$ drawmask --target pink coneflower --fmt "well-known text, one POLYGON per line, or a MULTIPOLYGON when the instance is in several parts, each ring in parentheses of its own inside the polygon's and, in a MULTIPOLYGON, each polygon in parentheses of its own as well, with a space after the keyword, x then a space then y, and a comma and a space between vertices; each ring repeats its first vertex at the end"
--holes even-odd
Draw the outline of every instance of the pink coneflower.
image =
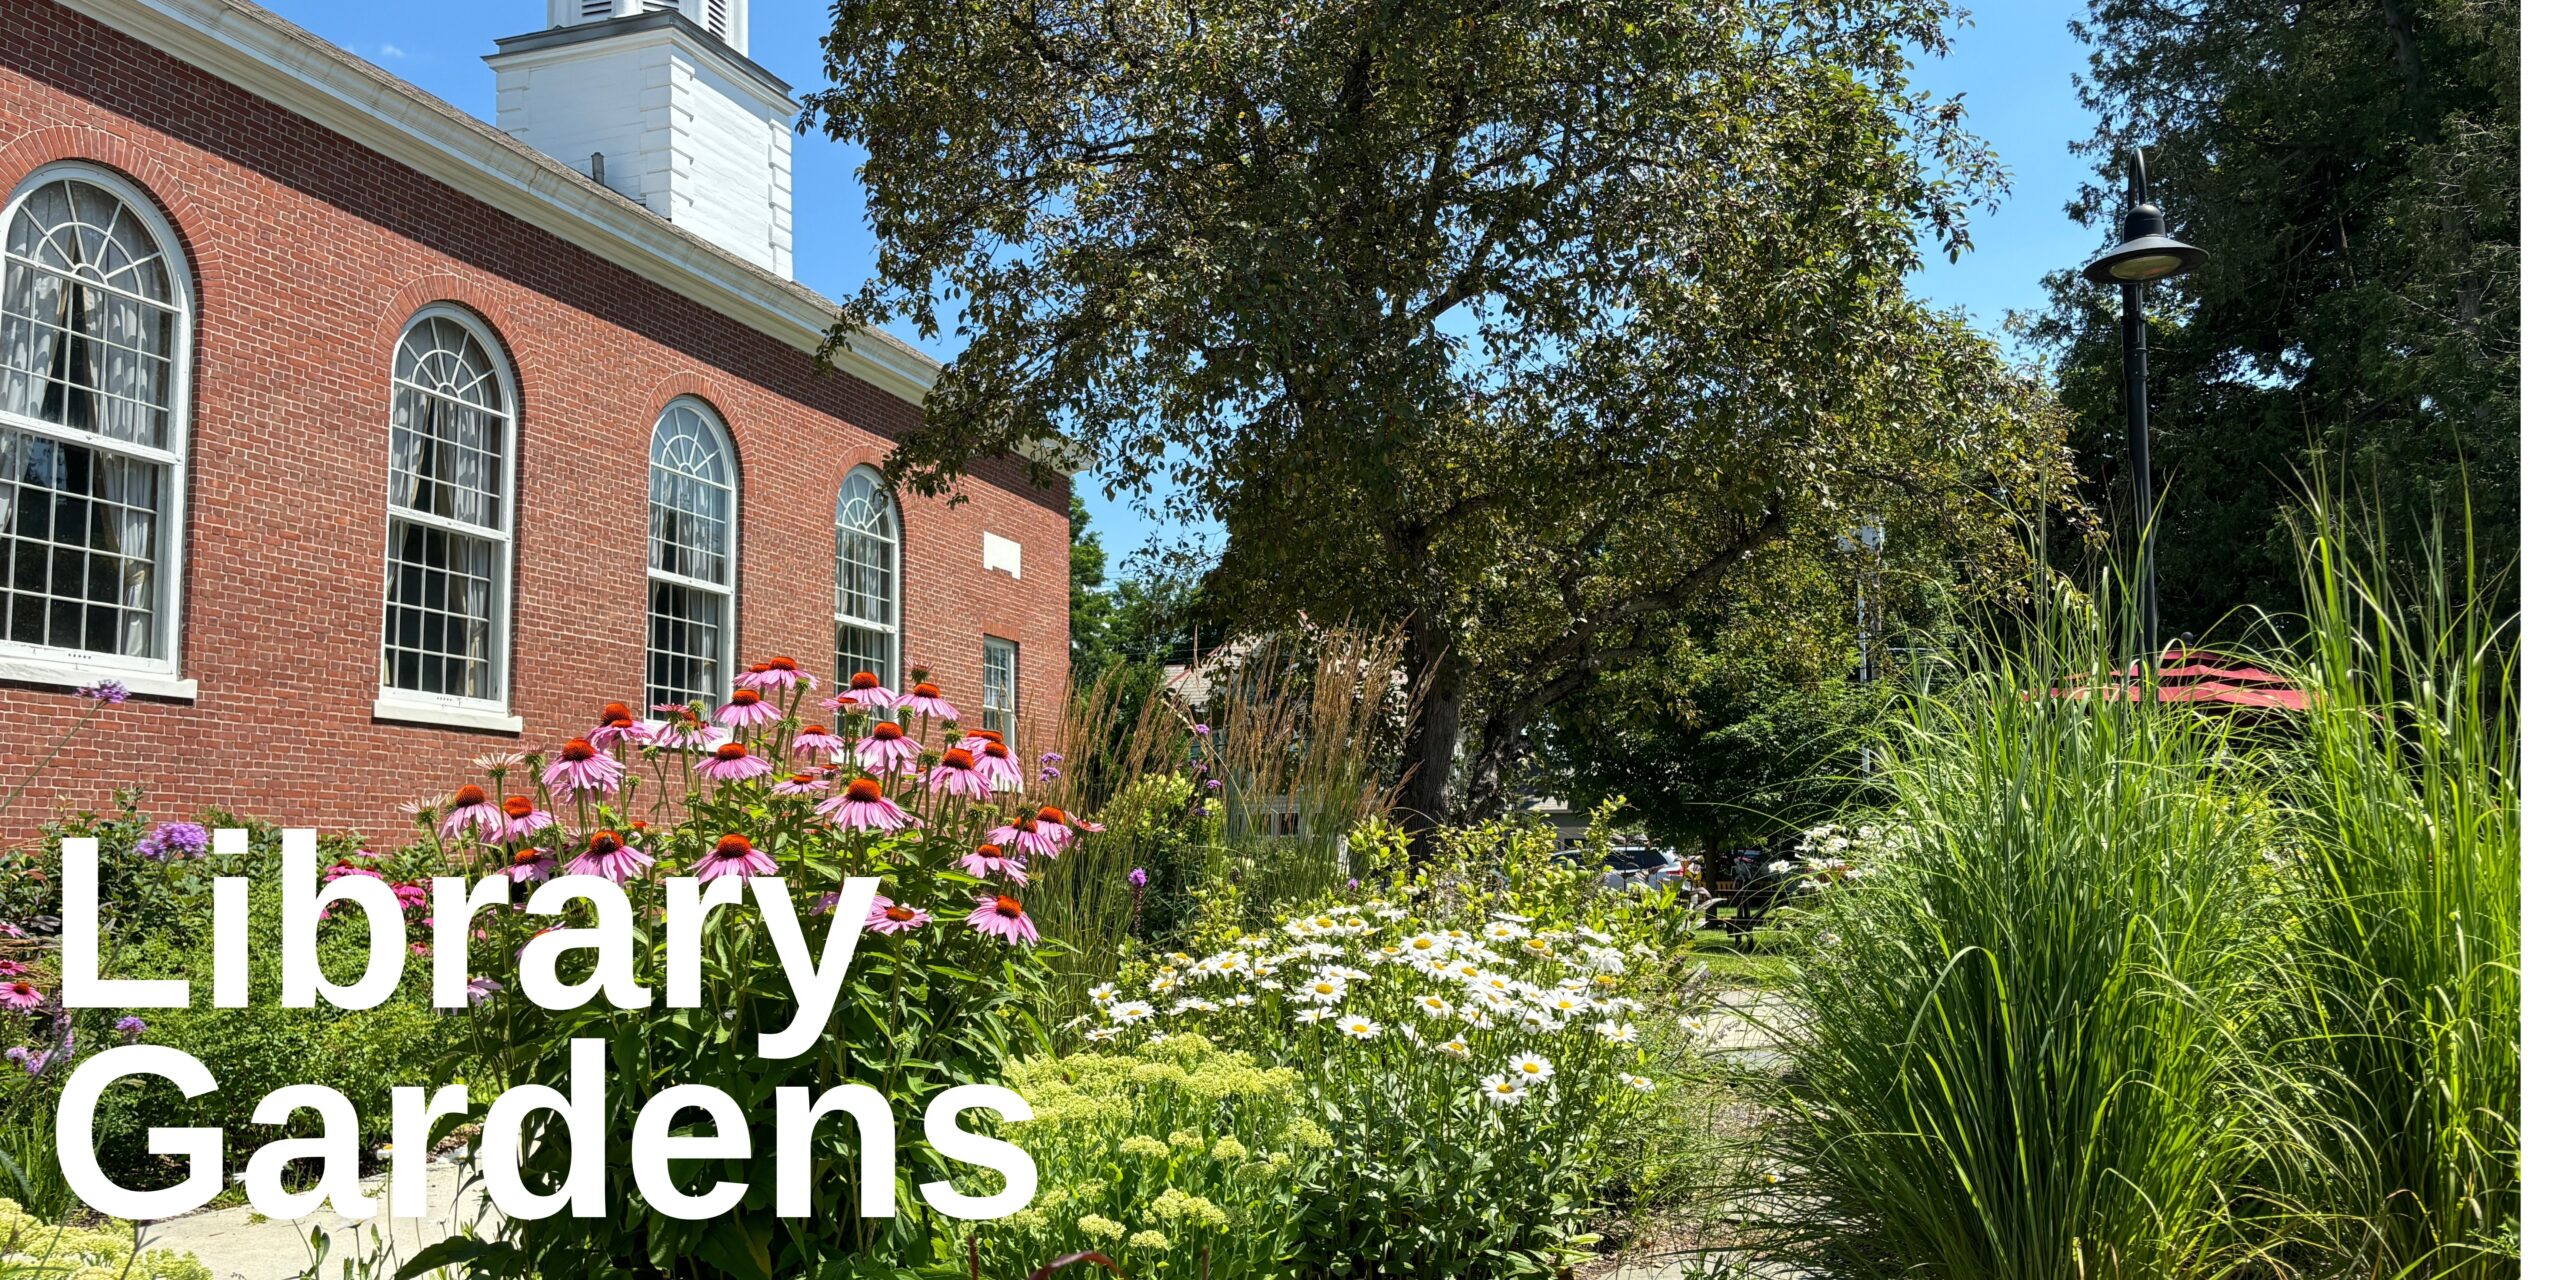
POLYGON ((714 719, 721 724, 738 729, 752 729, 775 723, 782 719, 782 712, 754 688, 741 688, 734 691, 727 702, 715 711, 714 719))
POLYGON ((770 762, 750 752, 743 744, 732 742, 723 744, 694 766, 707 779, 718 782, 742 781, 762 776, 771 770, 770 762))
POLYGON ((493 979, 485 977, 474 977, 466 985, 467 997, 470 1003, 476 1005, 485 1003, 504 989, 502 984, 493 979))
POLYGON ((777 796, 802 796, 826 793, 832 789, 832 782, 826 777, 812 773, 802 772, 777 780, 772 789, 777 796))
POLYGON ((867 930, 883 934, 893 934, 919 928, 928 923, 930 918, 924 909, 897 903, 884 898, 875 899, 870 915, 864 924, 867 930))
POLYGON ((650 862, 646 854, 626 843, 621 833, 611 830, 601 830, 590 836, 585 849, 566 865, 568 874, 600 876, 618 884, 626 882, 647 868, 650 862))
POLYGON ((830 819, 836 826, 848 830, 896 830, 913 824, 913 819, 892 801, 885 798, 880 783, 871 778, 858 776, 847 781, 840 794, 817 806, 817 815, 830 819))
POLYGON ((1004 740, 1003 734, 997 730, 981 728, 965 731, 962 736, 959 745, 969 750, 973 756, 982 756, 989 744, 1001 744, 1004 740))
POLYGON ((816 758, 832 758, 845 749, 845 741, 823 724, 808 724, 793 738, 791 752, 816 758))
POLYGON ((771 696, 785 694, 798 687, 805 687, 814 682, 813 677, 801 670, 795 660, 784 656, 776 656, 764 662, 755 664, 734 679, 735 685, 771 696))
POLYGON ((1060 851, 1061 843, 1043 832, 1035 816, 1027 814, 1015 821, 1003 824, 990 831, 987 836, 988 843, 1005 848, 1016 856, 1038 855, 1054 857, 1060 851))
POLYGON ((693 873, 697 879, 707 880, 723 876, 754 876, 769 875, 777 871, 777 864, 770 856, 755 848, 746 836, 732 833, 720 837, 713 849, 693 866, 693 873))
POLYGON ((626 741, 645 741, 646 736, 637 726, 636 718, 628 706, 620 702, 608 702, 601 710, 597 725, 587 736, 590 744, 600 749, 608 749, 618 743, 626 741))
POLYGON ((847 687, 832 699, 839 707, 877 711, 888 709, 896 704, 897 696, 885 687, 875 675, 866 671, 856 671, 847 682, 847 687))
POLYGON ((956 722, 961 718, 958 710, 942 697, 940 689, 933 683, 920 681, 913 686, 910 692, 895 699, 895 705, 913 709, 921 715, 928 716, 947 722, 956 722))
POLYGON ((985 880, 1007 879, 1016 884, 1027 884, 1027 873, 1022 863, 1006 855, 1001 846, 990 843, 979 846, 972 852, 961 854, 957 864, 969 874, 985 880))
POLYGON ((987 742, 980 751, 974 768, 997 789, 1018 790, 1022 784, 1022 775, 1018 761, 1003 742, 987 742))
POLYGON ((664 718, 648 739, 649 744, 663 748, 706 749, 716 746, 727 739, 726 731, 705 725, 694 708, 687 704, 655 704, 652 709, 664 718))
POLYGON ((1028 944, 1038 941, 1039 933, 1017 900, 1004 895, 977 898, 977 905, 967 917, 968 923, 984 934, 1018 944, 1028 944))
POLYGON ((439 827, 441 834, 447 838, 457 837, 467 828, 477 828, 482 837, 496 839, 505 829, 505 816, 490 799, 485 789, 477 784, 465 784, 454 793, 448 814, 439 827))
POLYGON ((883 721, 875 724, 867 736, 854 746, 853 753, 857 761, 876 774, 883 776, 908 769, 919 754, 917 746, 896 723, 883 721))
POLYGON ((1074 834, 1069 815, 1057 806, 1043 806, 1036 811, 1033 817, 1041 833, 1057 843, 1061 850, 1074 834))
POLYGON ((517 883, 538 882, 550 878, 556 862, 551 851, 535 848, 526 848, 511 854, 505 873, 510 880, 517 883))
POLYGON ((19 1011, 34 1009, 43 1003, 45 994, 31 983, 19 978, 0 985, 0 1006, 19 1011))
POLYGON ((507 840, 523 839, 535 832, 554 826, 554 815, 538 808, 530 798, 521 796, 510 796, 499 806, 507 821, 501 836, 507 840))
POLYGON ((583 791, 610 792, 619 786, 624 772, 622 765, 610 757, 599 754, 588 740, 582 738, 569 740, 562 748, 557 758, 545 769, 544 780, 557 797, 583 791))
POLYGON ((927 777, 928 786, 936 792, 962 796, 977 800, 987 800, 992 792, 987 779, 976 772, 971 754, 963 748, 955 747, 946 751, 938 764, 931 769, 927 777))

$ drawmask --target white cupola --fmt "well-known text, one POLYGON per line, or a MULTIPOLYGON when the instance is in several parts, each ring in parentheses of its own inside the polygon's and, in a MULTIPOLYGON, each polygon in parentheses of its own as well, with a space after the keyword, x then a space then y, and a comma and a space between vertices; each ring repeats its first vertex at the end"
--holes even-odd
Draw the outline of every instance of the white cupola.
POLYGON ((792 270, 791 158, 796 106, 788 85, 748 57, 748 0, 548 0, 548 29, 498 41, 498 52, 485 59, 497 73, 497 127, 716 245, 787 278, 792 270))

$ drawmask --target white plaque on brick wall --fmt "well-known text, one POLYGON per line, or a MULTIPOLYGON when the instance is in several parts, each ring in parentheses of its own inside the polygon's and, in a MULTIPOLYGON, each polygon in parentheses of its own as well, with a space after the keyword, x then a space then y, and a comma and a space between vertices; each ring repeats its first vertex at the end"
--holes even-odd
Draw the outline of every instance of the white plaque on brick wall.
POLYGON ((1021 577, 1021 544, 1014 540, 1002 537, 992 532, 984 532, 983 537, 983 566, 986 570, 1006 572, 1017 579, 1021 577))

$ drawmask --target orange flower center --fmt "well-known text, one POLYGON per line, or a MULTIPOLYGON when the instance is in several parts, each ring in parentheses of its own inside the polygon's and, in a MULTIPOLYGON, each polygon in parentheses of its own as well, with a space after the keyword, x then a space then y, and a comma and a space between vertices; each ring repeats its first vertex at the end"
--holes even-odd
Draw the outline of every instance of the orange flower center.
POLYGON ((1044 806, 1037 811, 1036 817, 1038 821, 1055 824, 1064 825, 1066 821, 1066 814, 1060 809, 1053 806, 1044 806))
POLYGON ((941 760, 941 765, 946 768, 966 770, 973 767, 975 759, 966 749, 954 748, 945 752, 941 760))
POLYGON ((569 740, 560 751, 560 758, 565 761, 580 762, 592 759, 596 754, 594 748, 585 738, 569 740))
POLYGON ((1009 758, 1009 750, 1002 742, 989 742, 984 749, 985 755, 989 758, 1002 760, 1009 758))
POLYGON ((904 923, 915 919, 918 913, 909 907, 893 903, 887 906, 883 910, 884 917, 893 922, 904 923))
POLYGON ((531 865, 541 860, 545 855, 543 850, 528 848, 516 852, 513 856, 514 862, 518 865, 531 865))
POLYGON ((1000 846, 990 843, 979 845, 976 852, 982 857, 1000 859, 1005 857, 1004 851, 1000 846))
POLYGON ((800 772, 791 776, 790 782, 794 784, 805 785, 814 781, 814 775, 806 772, 800 772))
POLYGON ((732 762, 744 759, 748 754, 747 748, 741 744, 732 742, 722 744, 714 753, 716 759, 725 762, 732 762))
POLYGON ((859 691, 864 691, 880 688, 880 683, 876 676, 866 671, 856 671, 847 682, 848 689, 859 691))
POLYGON ((597 832, 591 836, 587 847, 590 855, 601 857, 617 852, 624 847, 624 843, 616 833, 609 830, 597 832))
POLYGON ((599 718, 607 722, 617 719, 633 719, 634 713, 628 705, 615 700, 604 705, 599 718))
POLYGON ((453 806, 458 809, 487 805, 488 799, 485 789, 477 785, 465 785, 456 790, 453 800, 453 806))
POLYGON ((901 727, 895 723, 881 722, 876 724, 871 733, 873 740, 885 742, 900 740, 905 736, 901 727))
POLYGON ((992 742, 1001 742, 1003 738, 1002 732, 989 729, 977 729, 967 731, 963 736, 968 739, 992 742))
POLYGON ((796 672, 798 668, 795 660, 785 656, 775 656, 769 660, 766 666, 769 671, 796 672))
POLYGON ((829 732, 826 726, 815 724, 807 724, 801 731, 801 736, 805 737, 826 736, 829 732))
POLYGON ((753 852, 753 847, 748 838, 737 834, 728 834, 721 837, 715 845, 715 854, 721 858, 734 859, 743 859, 753 852))
POLYGON ((1016 820, 1014 824, 1017 831, 1027 834, 1036 833, 1036 819, 1031 817, 1024 817, 1016 820))
POLYGON ((847 783, 844 794, 849 801, 864 803, 876 802, 882 799, 882 790, 878 781, 865 777, 857 777, 847 783))
POLYGON ((928 682, 919 682, 913 686, 913 692, 915 697, 937 699, 941 697, 941 692, 936 684, 928 682))
POLYGON ((766 662, 753 663, 749 668, 750 673, 761 674, 771 670, 771 664, 766 662))
POLYGON ((1008 896, 998 895, 994 898, 994 909, 998 914, 1007 918, 1020 918, 1024 913, 1020 902, 1008 896))
POLYGON ((730 705, 740 707, 753 706, 763 702, 762 695, 754 689, 739 689, 734 691, 730 698, 730 705))
POLYGON ((532 800, 521 796, 510 796, 502 804, 503 812, 511 819, 521 820, 529 817, 534 810, 532 800))

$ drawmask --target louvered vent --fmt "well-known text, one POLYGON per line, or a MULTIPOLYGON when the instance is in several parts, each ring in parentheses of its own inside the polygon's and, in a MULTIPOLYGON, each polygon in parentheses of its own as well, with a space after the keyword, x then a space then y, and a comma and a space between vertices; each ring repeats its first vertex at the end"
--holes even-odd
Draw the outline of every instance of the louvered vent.
POLYGON ((713 35, 725 40, 729 34, 729 20, 727 0, 706 0, 704 8, 706 29, 713 35))
POLYGON ((579 13, 582 19, 591 19, 604 18, 612 16, 616 0, 582 0, 579 13))

